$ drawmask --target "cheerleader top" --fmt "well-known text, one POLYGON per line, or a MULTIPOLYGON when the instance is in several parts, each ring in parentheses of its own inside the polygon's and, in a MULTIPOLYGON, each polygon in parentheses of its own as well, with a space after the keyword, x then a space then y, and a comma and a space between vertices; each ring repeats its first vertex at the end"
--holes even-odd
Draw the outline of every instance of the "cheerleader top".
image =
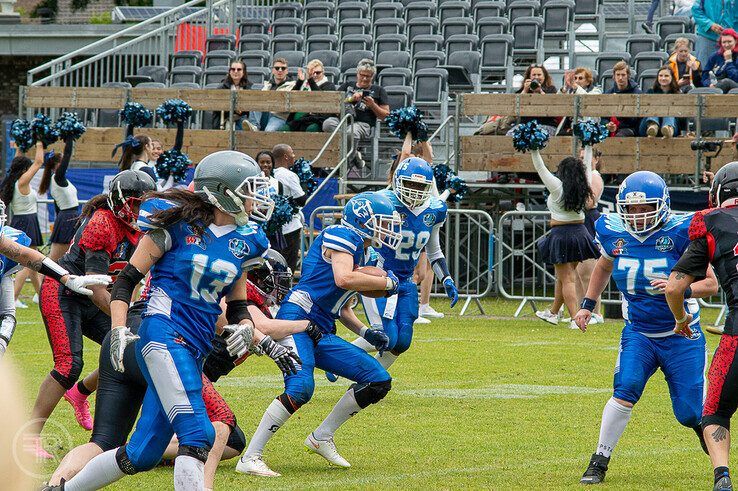
POLYGON ((37 200, 38 198, 36 191, 31 188, 27 196, 20 193, 17 181, 14 185, 14 190, 11 204, 11 208, 14 215, 23 215, 36 214, 38 210, 37 200))
MULTIPOLYGON (((583 211, 571 211, 564 209, 564 193, 562 181, 555 175, 548 170, 538 150, 533 150, 531 153, 534 166, 539 175, 550 194, 547 199, 547 206, 551 214, 551 219, 560 222, 575 222, 584 220, 585 216, 583 211)), ((593 151, 591 146, 585 146, 584 151, 584 164, 587 182, 591 184, 592 178, 592 166, 591 166, 593 151)))
POLYGON ((66 178, 66 174, 71 156, 73 142, 71 139, 65 143, 65 150, 60 164, 56 170, 50 184, 49 192, 59 210, 75 209, 79 206, 78 193, 76 187, 66 178))

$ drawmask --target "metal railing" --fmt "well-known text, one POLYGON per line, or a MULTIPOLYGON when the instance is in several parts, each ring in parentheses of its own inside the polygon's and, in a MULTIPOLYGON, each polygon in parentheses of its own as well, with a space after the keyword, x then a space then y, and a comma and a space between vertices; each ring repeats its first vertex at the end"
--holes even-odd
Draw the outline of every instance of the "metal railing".
POLYGON ((354 149, 353 132, 347 129, 353 122, 353 118, 350 114, 346 114, 340 119, 339 123, 321 149, 310 165, 315 166, 337 135, 341 137, 341 159, 307 199, 305 204, 310 203, 313 198, 318 195, 320 190, 328 183, 331 178, 339 172, 341 173, 339 180, 339 187, 344 186, 347 169, 347 165, 349 158, 353 153, 354 149))

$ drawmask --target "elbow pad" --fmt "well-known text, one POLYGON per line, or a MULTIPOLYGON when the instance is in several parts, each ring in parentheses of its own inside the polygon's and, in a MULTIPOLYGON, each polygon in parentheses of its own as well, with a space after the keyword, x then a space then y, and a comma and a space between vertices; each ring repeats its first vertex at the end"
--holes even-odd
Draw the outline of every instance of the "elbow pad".
POLYGON ((450 277, 450 272, 448 268, 446 260, 444 257, 441 257, 432 262, 431 266, 434 273, 442 282, 445 278, 450 277))
POLYGON ((111 295, 111 302, 117 300, 126 302, 127 304, 131 302, 132 296, 137 284, 146 276, 141 273, 133 266, 131 264, 127 264, 117 278, 113 285, 111 295))
POLYGON ((248 300, 233 300, 226 303, 226 319, 229 324, 239 324, 243 320, 252 320, 251 316, 248 310, 248 300))

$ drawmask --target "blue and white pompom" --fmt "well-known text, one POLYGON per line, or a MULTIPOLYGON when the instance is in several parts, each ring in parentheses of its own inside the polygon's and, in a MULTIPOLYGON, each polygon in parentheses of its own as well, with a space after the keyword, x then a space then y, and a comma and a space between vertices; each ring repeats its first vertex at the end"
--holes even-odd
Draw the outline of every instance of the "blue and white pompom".
POLYGON ((415 106, 409 106, 392 110, 389 115, 385 118, 385 122, 388 126, 391 134, 404 141, 407 133, 411 133, 414 140, 427 141, 428 137, 428 129, 426 124, 423 120, 423 113, 415 106))
POLYGON ((185 180, 187 171, 192 163, 187 154, 172 149, 164 152, 162 154, 158 159, 155 167, 158 176, 165 180, 172 176, 175 182, 180 182, 185 180))
POLYGON ((439 193, 445 191, 449 178, 455 174, 450 167, 444 164, 439 164, 434 166, 433 167, 433 172, 436 183, 437 188, 439 193))
POLYGON ((307 195, 310 195, 314 192, 318 185, 318 180, 314 177, 312 169, 308 160, 304 158, 298 158, 295 162, 289 169, 298 176, 301 186, 307 195))
POLYGON ((285 225, 291 221, 296 210, 290 199, 283 195, 271 192, 270 196, 274 203, 274 209, 270 219, 261 225, 265 233, 270 236, 275 234, 285 225))
POLYGON ((10 130, 10 136, 13 140, 20 151, 24 153, 34 145, 33 133, 29 122, 23 119, 17 119, 12 122, 10 130))
POLYGON ((128 102, 120 112, 121 120, 127 125, 135 127, 144 127, 152 121, 152 115, 151 111, 138 102, 128 102))
POLYGON ((588 120, 584 121, 580 121, 575 124, 573 130, 573 134, 578 138, 579 138, 583 146, 591 146, 604 141, 609 136, 609 132, 605 126, 596 121, 588 120))
POLYGON ((42 114, 37 114, 33 121, 31 123, 31 128, 34 140, 39 141, 46 147, 56 142, 59 138, 59 134, 52 121, 49 117, 42 114))
POLYGON ((464 180, 456 175, 456 173, 448 166, 444 164, 438 164, 433 167, 434 178, 436 182, 436 186, 439 192, 442 193, 447 190, 451 190, 448 200, 454 202, 459 202, 463 200, 468 193, 468 188, 464 180))
POLYGON ((176 124, 183 123, 192 115, 192 108, 184 101, 180 99, 169 99, 163 103, 156 109, 156 113, 163 122, 168 125, 171 124, 176 124))
POLYGON ((69 112, 64 112, 57 121, 55 126, 62 140, 72 139, 75 140, 79 139, 86 131, 86 127, 81 122, 76 114, 69 112))
POLYGON ((516 126, 513 131, 513 143, 515 150, 524 153, 530 150, 540 150, 546 147, 550 135, 535 120, 527 123, 523 123, 516 126))

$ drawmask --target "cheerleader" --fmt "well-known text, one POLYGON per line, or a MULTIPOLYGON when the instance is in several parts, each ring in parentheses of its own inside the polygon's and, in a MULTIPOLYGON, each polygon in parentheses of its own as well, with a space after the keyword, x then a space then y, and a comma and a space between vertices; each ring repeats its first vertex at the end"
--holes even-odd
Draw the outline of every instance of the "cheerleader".
MULTIPOLYGON (((42 142, 37 142, 35 158, 33 161, 22 155, 15 157, 12 162, 8 175, 0 186, 0 199, 6 203, 10 203, 10 209, 12 213, 12 218, 10 226, 25 233, 31 239, 29 247, 35 249, 42 244, 42 236, 37 214, 38 210, 37 200, 39 195, 31 188, 31 181, 44 164, 44 148, 42 142)), ((16 306, 20 308, 28 308, 23 302, 17 301, 27 278, 29 277, 37 295, 40 288, 40 279, 36 271, 24 268, 16 275, 14 295, 16 300, 16 306)))
POLYGON ((44 194, 48 191, 54 201, 56 215, 50 240, 51 246, 49 257, 55 261, 59 259, 68 249, 74 235, 79 214, 79 205, 77 189, 65 176, 69 165, 74 146, 74 138, 68 137, 65 142, 64 152, 60 159, 58 155, 51 157, 45 167, 39 187, 39 194, 44 194))
MULTIPOLYGON (((270 151, 262 150, 256 156, 256 160, 261 170, 263 175, 269 179, 269 194, 283 195, 283 190, 282 184, 274 175, 274 159, 273 155, 270 151)), ((280 228, 272 235, 267 235, 272 248, 276 251, 285 249, 287 246, 284 236, 280 228)))
POLYGON ((156 179, 153 168, 149 164, 153 150, 152 140, 146 135, 141 134, 136 136, 128 135, 125 140, 114 148, 113 155, 116 153, 118 148, 122 148, 123 153, 118 164, 119 171, 130 170, 140 170, 147 173, 154 179, 156 179))

